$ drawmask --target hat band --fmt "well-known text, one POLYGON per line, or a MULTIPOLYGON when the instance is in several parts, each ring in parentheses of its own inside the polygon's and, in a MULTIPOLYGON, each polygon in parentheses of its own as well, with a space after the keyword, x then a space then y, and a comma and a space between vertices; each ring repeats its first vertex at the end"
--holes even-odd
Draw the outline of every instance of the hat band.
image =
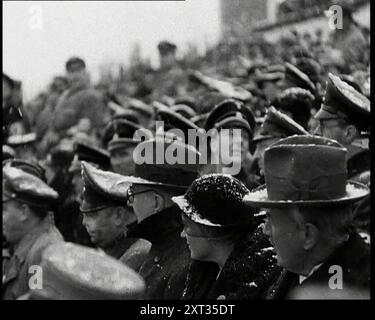
POLYGON ((347 174, 346 173, 340 173, 328 176, 322 176, 312 179, 307 180, 291 179, 286 177, 268 176, 265 177, 269 199, 275 201, 294 201, 331 200, 338 199, 345 196, 346 190, 347 174))

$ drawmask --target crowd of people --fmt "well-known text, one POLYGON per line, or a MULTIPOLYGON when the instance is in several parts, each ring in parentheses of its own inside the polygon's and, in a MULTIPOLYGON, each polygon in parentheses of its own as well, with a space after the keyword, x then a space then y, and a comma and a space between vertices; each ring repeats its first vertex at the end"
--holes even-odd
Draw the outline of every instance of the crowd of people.
POLYGON ((3 299, 311 299, 368 299, 370 289, 370 53, 368 37, 353 20, 350 12, 345 14, 344 29, 335 31, 330 40, 323 40, 320 33, 305 36, 294 31, 272 44, 256 37, 249 41, 238 39, 223 40, 203 56, 189 54, 177 60, 177 46, 165 40, 159 43, 160 67, 156 70, 141 61, 108 80, 93 85, 85 60, 79 57, 71 57, 65 64, 66 75, 56 76, 48 88, 32 100, 22 104, 18 82, 3 73, 3 299), (206 146, 193 144, 187 137, 192 132, 200 133, 214 131, 206 146), (43 285, 39 288, 35 273, 29 271, 32 266, 42 266, 43 285), (170 162, 171 153, 195 161, 170 162), (146 150, 153 161, 143 161, 146 150), (235 163, 239 165, 237 173, 231 172, 235 163), (209 161, 199 161, 204 153, 209 161), (156 125, 163 122, 164 130, 156 125))

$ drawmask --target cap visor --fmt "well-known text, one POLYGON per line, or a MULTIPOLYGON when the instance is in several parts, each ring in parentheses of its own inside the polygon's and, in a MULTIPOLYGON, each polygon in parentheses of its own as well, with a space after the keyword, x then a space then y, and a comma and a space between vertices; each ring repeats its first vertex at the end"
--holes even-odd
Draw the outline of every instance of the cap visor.
POLYGON ((348 181, 346 188, 346 195, 340 198, 329 200, 307 200, 309 201, 301 200, 297 201, 289 200, 284 200, 280 201, 274 200, 269 200, 266 185, 261 186, 248 194, 243 198, 244 203, 250 206, 267 208, 286 207, 291 205, 310 206, 324 206, 346 204, 352 203, 357 201, 365 196, 369 193, 369 189, 364 185, 358 182, 348 181))
POLYGON ((314 119, 320 120, 324 120, 339 119, 340 117, 323 109, 324 108, 320 108, 318 112, 314 115, 314 119))

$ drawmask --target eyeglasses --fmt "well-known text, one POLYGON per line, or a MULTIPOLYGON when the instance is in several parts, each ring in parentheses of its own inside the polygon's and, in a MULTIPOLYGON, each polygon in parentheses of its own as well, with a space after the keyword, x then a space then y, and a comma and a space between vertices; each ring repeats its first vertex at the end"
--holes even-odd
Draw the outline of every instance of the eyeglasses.
POLYGON ((149 192, 153 190, 149 189, 147 189, 136 192, 134 189, 135 188, 130 187, 127 192, 127 205, 130 206, 134 203, 134 199, 135 195, 136 195, 149 192))

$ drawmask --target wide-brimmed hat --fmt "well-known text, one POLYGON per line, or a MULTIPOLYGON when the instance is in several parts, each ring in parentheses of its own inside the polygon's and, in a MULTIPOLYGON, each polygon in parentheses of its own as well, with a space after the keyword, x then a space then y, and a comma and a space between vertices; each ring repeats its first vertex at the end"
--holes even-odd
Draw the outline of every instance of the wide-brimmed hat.
POLYGON ((139 298, 145 289, 145 283, 141 276, 121 262, 95 249, 86 247, 71 243, 58 242, 51 245, 43 252, 41 266, 43 269, 43 288, 30 290, 32 299, 37 300, 126 300, 139 298))
POLYGON ((264 157, 264 167, 266 184, 252 191, 244 197, 244 201, 251 206, 266 207, 283 207, 292 205, 311 206, 322 206, 346 204, 352 203, 367 195, 369 191, 367 187, 359 183, 347 181, 346 149, 340 144, 334 140, 316 136, 306 135, 296 135, 281 140, 266 149, 264 157))
POLYGON ((208 174, 196 179, 191 185, 183 196, 172 197, 172 199, 180 208, 187 217, 194 222, 203 225, 213 227, 222 227, 237 226, 243 223, 249 219, 250 215, 249 211, 241 200, 249 191, 243 183, 230 175, 224 174, 208 174))

